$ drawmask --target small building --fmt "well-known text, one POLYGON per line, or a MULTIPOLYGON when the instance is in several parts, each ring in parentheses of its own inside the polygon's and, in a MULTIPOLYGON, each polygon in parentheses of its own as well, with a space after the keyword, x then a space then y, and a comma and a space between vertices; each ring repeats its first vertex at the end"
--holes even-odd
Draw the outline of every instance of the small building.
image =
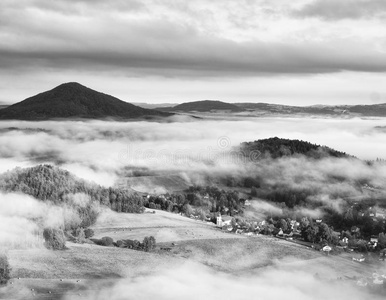
POLYGON ((216 219, 216 225, 219 227, 227 226, 231 225, 232 220, 233 218, 231 216, 223 215, 224 216, 218 215, 216 219))
POLYGON ((370 240, 369 245, 373 247, 374 248, 376 248, 378 244, 378 237, 371 237, 370 240))

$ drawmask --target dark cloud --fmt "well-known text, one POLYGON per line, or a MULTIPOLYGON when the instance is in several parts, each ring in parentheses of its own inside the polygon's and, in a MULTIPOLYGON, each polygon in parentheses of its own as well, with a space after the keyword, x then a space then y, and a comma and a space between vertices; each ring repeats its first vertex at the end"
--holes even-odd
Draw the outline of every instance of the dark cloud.
POLYGON ((104 43, 82 41, 80 36, 73 39, 67 47, 54 40, 47 40, 47 47, 30 48, 28 44, 22 49, 0 49, 0 67, 5 68, 44 68, 73 69, 80 70, 85 69, 103 71, 119 70, 124 73, 141 73, 171 75, 221 75, 225 76, 242 74, 246 75, 296 73, 302 74, 339 72, 344 70, 370 72, 386 72, 386 55, 365 47, 361 44, 349 41, 336 41, 329 43, 293 43, 295 44, 254 42, 238 43, 223 39, 211 39, 193 35, 187 29, 185 34, 167 29, 158 36, 156 32, 147 28, 139 28, 136 32, 128 30, 126 34, 128 40, 118 40, 114 42, 114 38, 107 37, 104 43), (146 36, 135 36, 138 31, 147 32, 146 36))
MULTIPOLYGON (((166 4, 158 1, 89 1, 85 0, 69 1, 61 0, 53 2, 45 0, 25 1, 14 1, 4 0, 0 6, 0 68, 10 71, 43 70, 64 70, 112 73, 117 72, 127 75, 159 75, 167 77, 188 76, 252 76, 270 74, 307 74, 330 73, 343 71, 386 72, 386 54, 377 50, 375 43, 365 43, 361 40, 333 37, 322 40, 310 39, 287 39, 282 41, 256 38, 246 41, 239 41, 223 35, 219 32, 205 31, 206 22, 213 16, 205 7, 193 9, 188 2, 171 1, 166 4)), ((245 7, 234 16, 242 16, 248 9, 248 2, 243 2, 245 7)), ((309 10, 323 2, 314 2, 302 10, 309 10)), ((237 28, 243 28, 242 18, 239 18, 237 28)), ((333 5, 331 1, 324 1, 324 6, 333 5)), ((370 1, 357 0, 358 4, 370 1)), ((228 16, 233 16, 235 12, 229 12, 228 16)), ((245 28, 250 27, 246 21, 245 28)), ((221 2, 213 2, 215 6, 221 2)))
POLYGON ((332 0, 314 0, 299 10, 295 11, 294 14, 295 16, 306 17, 316 17, 328 20, 354 19, 369 18, 373 18, 382 16, 386 16, 386 1, 382 0, 346 0, 342 1, 332 0))

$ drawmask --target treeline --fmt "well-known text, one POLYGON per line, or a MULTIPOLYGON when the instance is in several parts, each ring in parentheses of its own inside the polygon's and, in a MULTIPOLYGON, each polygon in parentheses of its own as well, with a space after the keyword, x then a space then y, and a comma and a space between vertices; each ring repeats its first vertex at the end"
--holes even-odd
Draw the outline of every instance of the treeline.
POLYGON ((145 237, 142 242, 135 240, 126 239, 122 240, 117 240, 115 243, 114 240, 110 237, 103 237, 100 239, 91 239, 94 243, 101 246, 112 247, 126 248, 139 251, 149 252, 153 251, 156 247, 156 241, 154 237, 152 236, 148 236, 150 237, 145 237))
POLYGON ((241 144, 241 150, 245 155, 249 156, 253 152, 260 152, 261 154, 260 158, 270 157, 275 158, 279 158, 285 156, 290 156, 298 154, 318 159, 319 158, 331 156, 332 157, 349 157, 346 153, 335 150, 328 147, 310 143, 305 141, 297 140, 285 139, 274 137, 275 138, 263 139, 252 142, 246 142, 241 144))
POLYGON ((207 214, 219 212, 219 213, 231 215, 242 214, 243 210, 244 199, 240 199, 238 191, 225 191, 213 186, 209 186, 205 187, 201 186, 192 186, 182 193, 176 194, 167 194, 159 196, 148 196, 144 201, 144 206, 153 209, 158 209, 178 213, 182 213, 188 216, 197 212, 200 214, 207 214), (194 212, 192 207, 198 208, 194 212))

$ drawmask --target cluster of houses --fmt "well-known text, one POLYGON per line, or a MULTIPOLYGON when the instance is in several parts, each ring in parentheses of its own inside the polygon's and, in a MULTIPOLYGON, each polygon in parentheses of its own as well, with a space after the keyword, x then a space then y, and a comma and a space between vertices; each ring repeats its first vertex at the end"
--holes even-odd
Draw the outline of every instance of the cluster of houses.
MULTIPOLYGON (((243 234, 251 237, 254 233, 258 233, 268 224, 266 220, 250 222, 248 225, 239 225, 236 221, 232 222, 233 217, 228 215, 221 215, 219 214, 216 218, 216 226, 226 231, 230 232, 234 232, 237 234, 243 234)), ((290 233, 284 233, 282 229, 279 229, 279 231, 276 236, 284 238, 291 240, 296 237, 300 237, 302 233, 298 230, 300 223, 295 220, 291 220, 290 225, 290 233)))

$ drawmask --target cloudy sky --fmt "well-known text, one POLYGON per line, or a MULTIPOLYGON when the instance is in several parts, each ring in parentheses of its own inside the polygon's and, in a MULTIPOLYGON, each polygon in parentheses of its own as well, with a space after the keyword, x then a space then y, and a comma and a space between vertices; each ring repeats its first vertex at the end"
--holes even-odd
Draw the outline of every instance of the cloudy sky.
POLYGON ((50 89, 64 82, 75 81, 130 102, 150 102, 154 103, 191 101, 205 99, 216 99, 232 102, 266 102, 303 105, 312 104, 350 104, 363 103, 370 104, 386 102, 385 72, 386 66, 386 0, 291 0, 113 0, 0 0, 0 102, 14 103, 40 92, 50 89))

